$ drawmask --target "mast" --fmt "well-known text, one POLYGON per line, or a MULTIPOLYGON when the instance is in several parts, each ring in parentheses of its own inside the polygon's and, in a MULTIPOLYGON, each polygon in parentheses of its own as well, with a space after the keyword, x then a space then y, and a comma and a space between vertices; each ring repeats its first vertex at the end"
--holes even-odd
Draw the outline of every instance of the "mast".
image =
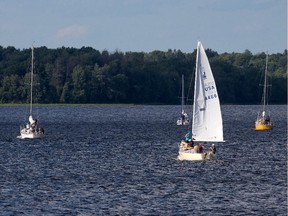
POLYGON ((196 108, 196 98, 197 84, 196 86, 197 81, 199 64, 200 52, 200 42, 199 40, 197 44, 196 61, 195 77, 194 84, 194 90, 193 105, 192 122, 191 133, 191 137, 193 137, 193 132, 195 123, 195 119, 194 116, 195 118, 196 108))
POLYGON ((31 78, 30 83, 30 116, 32 116, 32 106, 33 90, 33 81, 34 65, 34 47, 32 44, 32 58, 31 63, 32 61, 31 70, 31 75, 30 80, 31 78))
POLYGON ((182 73, 182 90, 181 105, 181 114, 184 110, 184 76, 182 73))
POLYGON ((267 87, 267 79, 268 63, 268 53, 267 53, 266 57, 266 61, 265 72, 264 79, 263 94, 263 112, 266 111, 266 103, 267 87))

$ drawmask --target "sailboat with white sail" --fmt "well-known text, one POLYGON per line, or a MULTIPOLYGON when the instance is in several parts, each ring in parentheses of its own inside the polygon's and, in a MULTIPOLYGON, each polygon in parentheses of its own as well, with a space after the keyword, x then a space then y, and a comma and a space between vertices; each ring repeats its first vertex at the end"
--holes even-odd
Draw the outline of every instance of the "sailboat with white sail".
POLYGON ((273 126, 270 117, 270 112, 268 108, 268 87, 271 85, 268 85, 267 72, 268 74, 268 53, 266 56, 266 61, 264 79, 263 89, 262 102, 261 111, 258 112, 257 118, 255 122, 255 130, 269 130, 273 129, 273 126))
POLYGON ((193 109, 192 126, 187 135, 184 137, 179 146, 179 151, 178 160, 197 160, 212 159, 216 154, 216 148, 214 142, 219 142, 223 142, 223 128, 222 117, 219 98, 217 90, 216 85, 210 65, 202 43, 199 40, 197 46, 196 66, 194 90, 194 98, 193 109), (204 152, 202 143, 206 142, 213 142, 213 143, 209 150, 209 151, 204 152))
POLYGON ((23 139, 31 139, 42 138, 44 135, 44 129, 39 126, 39 120, 33 118, 32 114, 33 108, 33 85, 34 67, 34 48, 32 45, 32 57, 31 64, 30 83, 30 103, 29 112, 28 123, 24 126, 20 126, 20 136, 19 136, 16 138, 23 139))
POLYGON ((187 113, 185 112, 184 108, 185 104, 184 102, 185 98, 184 93, 184 76, 182 73, 182 83, 181 88, 182 86, 181 102, 181 116, 178 118, 176 123, 178 124, 176 125, 189 125, 189 117, 187 113))

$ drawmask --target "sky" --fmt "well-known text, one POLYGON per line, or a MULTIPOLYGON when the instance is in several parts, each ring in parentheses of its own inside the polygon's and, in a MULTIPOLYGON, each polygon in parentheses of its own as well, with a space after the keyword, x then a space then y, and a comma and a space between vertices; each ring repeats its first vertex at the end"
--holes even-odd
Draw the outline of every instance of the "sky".
POLYGON ((156 50, 166 51, 170 49, 190 53, 195 49, 199 39, 203 46, 219 53, 243 52, 248 50, 255 54, 260 52, 277 53, 283 53, 287 46, 287 0, 0 0, 0 47, 13 46, 18 49, 30 48, 33 42, 35 47, 45 46, 48 48, 73 47, 77 48, 90 47, 101 51, 106 50, 110 52, 120 51, 125 52, 131 51, 136 52, 150 52, 156 50))

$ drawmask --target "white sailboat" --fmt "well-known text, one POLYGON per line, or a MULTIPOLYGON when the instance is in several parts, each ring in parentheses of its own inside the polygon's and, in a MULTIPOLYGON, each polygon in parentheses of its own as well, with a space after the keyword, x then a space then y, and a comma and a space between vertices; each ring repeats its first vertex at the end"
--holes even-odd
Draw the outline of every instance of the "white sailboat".
POLYGON ((222 117, 218 93, 217 92, 216 85, 208 59, 204 49, 200 41, 199 40, 197 45, 196 68, 195 77, 194 96, 192 124, 192 128, 181 142, 179 146, 179 151, 178 160, 199 160, 210 159, 215 157, 216 149, 214 143, 212 145, 209 151, 205 152, 203 151, 203 147, 201 143, 208 142, 223 142, 223 130, 222 117))
POLYGON ((181 103, 181 117, 178 118, 176 123, 178 124, 176 125, 189 125, 189 117, 187 113, 185 112, 184 107, 185 103, 184 102, 185 97, 184 96, 184 76, 182 73, 182 88, 181 103))
POLYGON ((257 118, 255 122, 255 130, 269 130, 273 129, 273 126, 271 122, 270 116, 270 112, 268 109, 268 86, 269 86, 267 81, 268 63, 268 53, 266 56, 266 62, 264 80, 263 90, 262 101, 262 108, 261 112, 258 112, 257 118))
POLYGON ((34 66, 34 48, 32 45, 32 57, 31 66, 30 85, 30 107, 29 112, 28 123, 24 126, 20 126, 20 136, 19 136, 16 138, 23 139, 29 139, 42 138, 44 135, 44 129, 40 127, 39 126, 39 122, 37 119, 33 119, 32 115, 33 107, 33 84, 34 66))

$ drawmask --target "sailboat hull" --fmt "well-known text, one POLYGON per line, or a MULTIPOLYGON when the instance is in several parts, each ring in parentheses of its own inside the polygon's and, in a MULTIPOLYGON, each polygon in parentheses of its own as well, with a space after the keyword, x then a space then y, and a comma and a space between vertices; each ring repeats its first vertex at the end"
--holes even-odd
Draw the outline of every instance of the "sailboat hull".
POLYGON ((20 137, 19 135, 18 138, 21 139, 36 139, 41 138, 45 135, 42 133, 31 132, 29 133, 21 133, 20 137))
POLYGON ((206 152, 199 153, 197 149, 198 149, 197 146, 193 148, 194 147, 187 147, 187 143, 186 142, 182 140, 179 146, 179 149, 178 160, 188 160, 192 161, 207 160, 213 159, 217 156, 211 152, 212 151, 206 152))
POLYGON ((210 153, 199 153, 183 152, 179 151, 178 160, 186 160, 193 161, 208 160, 215 159, 215 154, 208 152, 210 153))
POLYGON ((272 130, 273 128, 273 126, 271 125, 259 124, 261 125, 255 125, 255 130, 263 131, 264 130, 272 130))
POLYGON ((198 153, 184 152, 180 152, 179 150, 178 160, 203 160, 205 159, 205 155, 202 153, 198 153))
POLYGON ((35 139, 42 138, 44 135, 44 130, 41 128, 35 130, 34 128, 34 130, 30 128, 22 128, 20 131, 20 136, 19 136, 16 138, 23 139, 35 139))

